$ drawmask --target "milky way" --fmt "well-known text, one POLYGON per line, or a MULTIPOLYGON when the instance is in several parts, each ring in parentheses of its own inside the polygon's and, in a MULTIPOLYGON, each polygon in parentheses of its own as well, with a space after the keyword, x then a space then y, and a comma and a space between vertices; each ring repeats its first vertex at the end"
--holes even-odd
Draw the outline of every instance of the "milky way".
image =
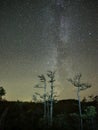
MULTIPOLYGON (((91 90, 87 91, 88 95, 97 93, 96 90, 98 83, 97 79, 98 75, 98 71, 97 68, 98 64, 97 60, 98 56, 97 22, 97 0, 53 0, 39 1, 41 0, 30 0, 26 1, 18 0, 20 1, 14 0, 2 0, 0 3, 0 73, 0 79, 1 85, 3 85, 7 91, 7 98, 10 100, 14 100, 18 99, 23 100, 31 100, 33 93, 33 86, 38 82, 37 75, 42 73, 46 74, 48 70, 56 70, 56 84, 57 88, 60 93, 60 98, 71 98, 75 97, 75 92, 66 79, 74 75, 80 71, 83 75, 83 80, 90 83, 94 84, 91 90)), ((82 95, 85 96, 86 92, 82 95)))

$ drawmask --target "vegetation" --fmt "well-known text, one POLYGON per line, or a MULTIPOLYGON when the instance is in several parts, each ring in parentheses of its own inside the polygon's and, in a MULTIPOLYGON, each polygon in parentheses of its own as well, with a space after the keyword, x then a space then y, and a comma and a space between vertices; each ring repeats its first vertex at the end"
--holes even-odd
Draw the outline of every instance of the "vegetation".
POLYGON ((82 115, 82 111, 80 99, 80 94, 79 96, 80 91, 84 90, 91 87, 91 85, 87 83, 81 83, 81 79, 82 75, 80 74, 78 74, 76 75, 75 76, 73 79, 68 79, 68 81, 70 81, 76 88, 77 86, 77 92, 78 104, 79 108, 80 120, 80 130, 83 130, 83 124, 82 115))
MULTIPOLYGON (((73 116, 70 115, 73 113, 77 113, 78 115, 78 108, 77 110, 78 102, 77 100, 61 100, 55 103, 54 104, 54 109, 53 122, 52 126, 47 125, 44 120, 43 115, 44 114, 43 109, 44 108, 43 103, 25 102, 15 101, 17 102, 12 102, 6 101, 0 102, 0 130, 37 130, 37 129, 42 130, 46 130, 46 129, 50 130, 54 129, 52 130, 79 130, 78 127, 78 121, 77 117, 73 116)), ((83 118, 83 122, 84 129, 82 130, 92 130, 88 127, 90 126, 91 128, 92 124, 90 125, 88 124, 92 122, 95 128, 93 129, 96 130, 97 130, 98 118, 98 114, 97 103, 94 101, 91 102, 86 102, 85 104, 81 102, 82 105, 84 105, 83 112, 83 114, 85 114, 83 118), (93 122, 90 120, 93 119, 93 122)))
POLYGON ((43 98, 44 106, 44 119, 41 120, 44 121, 46 124, 46 121, 48 125, 52 126, 53 120, 53 110, 54 96, 55 98, 54 91, 54 84, 55 78, 54 80, 55 76, 55 72, 49 71, 48 70, 47 75, 49 79, 48 83, 50 83, 50 92, 47 92, 47 82, 46 78, 43 74, 38 76, 40 80, 43 84, 43 87, 41 87, 38 85, 36 85, 36 88, 43 88, 44 90, 44 94, 42 96, 38 93, 36 92, 34 96, 33 94, 33 99, 36 100, 36 96, 39 96, 42 100, 43 98))
POLYGON ((55 76, 55 72, 49 71, 48 70, 48 74, 47 74, 50 79, 49 81, 51 89, 50 96, 50 124, 52 127, 53 117, 53 100, 54 88, 54 84, 55 78, 54 80, 55 76))
POLYGON ((2 95, 3 97, 6 93, 5 89, 2 87, 0 87, 0 100, 2 100, 2 95))
POLYGON ((44 83, 44 87, 43 85, 44 91, 44 97, 43 95, 44 99, 44 117, 46 120, 46 79, 44 75, 41 75, 37 76, 41 79, 39 80, 44 83))
POLYGON ((43 88, 43 95, 40 95, 40 94, 36 92, 33 96, 33 101, 35 102, 22 102, 18 101, 14 102, 10 102, 6 100, 2 100, 2 96, 4 96, 6 92, 4 88, 0 86, 0 98, 1 96, 0 105, 0 130, 38 130, 36 129, 43 130, 69 130, 97 130, 98 126, 98 96, 89 96, 91 100, 89 102, 85 97, 81 102, 80 97, 80 91, 88 88, 92 86, 87 83, 82 83, 80 79, 81 79, 82 75, 80 74, 76 75, 73 79, 68 79, 76 88, 77 86, 77 94, 78 100, 70 100, 72 99, 66 100, 62 100, 55 102, 54 86, 55 78, 55 72, 49 71, 48 71, 47 75, 48 81, 46 78, 43 74, 38 76, 41 82, 42 82, 42 86, 38 85, 35 86, 35 88, 43 88), (42 98, 41 102, 38 102, 37 97, 42 98), (47 87, 50 86, 50 92, 47 92, 47 87), (80 126, 79 124, 81 124, 81 128, 80 126), (49 85, 46 84, 50 83, 49 84, 49 85))

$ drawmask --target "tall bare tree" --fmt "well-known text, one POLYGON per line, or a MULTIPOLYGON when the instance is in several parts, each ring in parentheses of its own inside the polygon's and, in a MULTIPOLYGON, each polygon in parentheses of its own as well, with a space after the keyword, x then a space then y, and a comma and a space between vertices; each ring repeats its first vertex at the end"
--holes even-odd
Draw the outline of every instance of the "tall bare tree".
POLYGON ((80 120, 80 130, 83 130, 83 126, 82 113, 81 105, 80 98, 80 91, 83 90, 84 90, 91 87, 91 85, 87 83, 81 83, 81 79, 82 75, 80 73, 76 75, 71 79, 71 78, 67 80, 70 82, 76 87, 77 87, 77 92, 78 104, 79 108, 80 120))
POLYGON ((49 71, 48 70, 47 76, 51 79, 49 81, 51 89, 50 96, 50 125, 52 125, 53 119, 53 100, 54 86, 55 76, 55 72, 49 71))
POLYGON ((40 79, 40 81, 44 83, 44 88, 43 86, 44 90, 44 118, 46 118, 46 113, 47 115, 46 109, 47 105, 46 107, 46 79, 44 75, 43 74, 38 76, 40 79))

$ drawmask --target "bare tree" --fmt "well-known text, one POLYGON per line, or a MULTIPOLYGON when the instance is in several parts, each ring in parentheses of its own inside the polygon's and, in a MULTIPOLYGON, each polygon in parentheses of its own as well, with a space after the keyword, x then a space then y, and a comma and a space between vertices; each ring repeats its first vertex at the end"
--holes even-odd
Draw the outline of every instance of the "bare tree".
POLYGON ((53 120, 52 122, 53 118, 53 102, 54 102, 56 97, 57 97, 54 91, 54 84, 55 78, 54 80, 55 76, 55 72, 49 71, 48 70, 47 75, 50 80, 49 79, 50 87, 50 92, 47 92, 46 88, 47 84, 46 85, 47 82, 45 76, 43 74, 38 76, 38 77, 43 84, 43 86, 42 87, 38 85, 35 86, 35 88, 44 88, 44 94, 42 95, 38 93, 35 93, 35 95, 33 95, 33 97, 35 100, 38 96, 42 101, 44 98, 44 117, 45 121, 49 121, 46 123, 49 123, 49 125, 52 125, 53 120))
POLYGON ((80 91, 83 90, 84 90, 91 87, 91 85, 87 83, 81 83, 81 80, 80 80, 82 76, 80 73, 76 75, 75 75, 73 79, 72 80, 71 78, 67 80, 72 83, 76 88, 77 86, 77 92, 78 104, 79 108, 80 120, 80 130, 83 130, 83 126, 82 113, 81 105, 80 98, 80 91))
POLYGON ((49 81, 51 89, 50 96, 50 125, 52 125, 53 119, 53 98, 54 88, 54 84, 55 78, 54 80, 55 76, 55 72, 49 71, 48 70, 47 76, 51 79, 49 81))
POLYGON ((44 118, 46 118, 46 106, 47 108, 46 103, 46 79, 44 75, 43 74, 38 76, 40 79, 40 81, 44 83, 44 88, 43 86, 44 90, 44 118))

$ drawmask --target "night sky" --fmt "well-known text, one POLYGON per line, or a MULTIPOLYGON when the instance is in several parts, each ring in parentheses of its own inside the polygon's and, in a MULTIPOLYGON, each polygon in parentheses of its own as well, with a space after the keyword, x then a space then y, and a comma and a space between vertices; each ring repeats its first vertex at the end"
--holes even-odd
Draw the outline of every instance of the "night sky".
MULTIPOLYGON (((97 0, 1 0, 0 3, 0 86, 3 86, 7 92, 6 97, 7 100, 25 100, 32 101, 32 96, 36 90, 34 86, 39 83, 38 75, 42 74, 46 74, 48 70, 56 70, 56 77, 55 88, 58 94, 60 99, 76 98, 76 89, 66 80, 72 77, 78 73, 82 73, 82 78, 83 82, 87 82, 92 84, 92 87, 87 90, 81 92, 81 97, 92 95, 97 95, 98 93, 97 86, 98 88, 98 39, 97 35, 98 27, 98 15, 97 9, 98 5, 97 0)), ((39 90, 40 92, 43 90, 39 90)))

